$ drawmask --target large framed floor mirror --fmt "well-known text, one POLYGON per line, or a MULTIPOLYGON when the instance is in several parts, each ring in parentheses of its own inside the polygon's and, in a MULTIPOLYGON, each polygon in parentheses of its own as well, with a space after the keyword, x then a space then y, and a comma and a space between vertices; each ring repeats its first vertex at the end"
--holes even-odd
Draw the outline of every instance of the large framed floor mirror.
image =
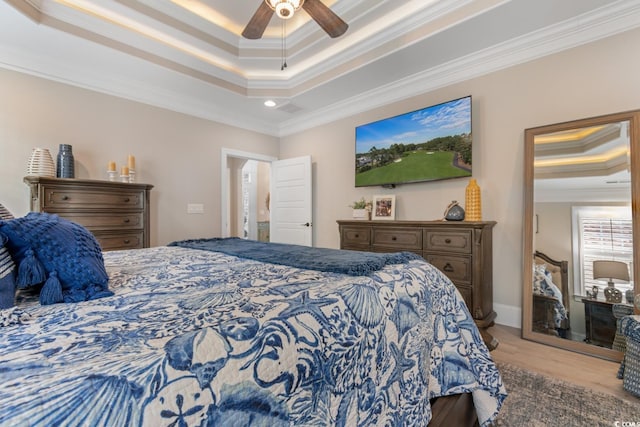
POLYGON ((522 337, 526 339, 615 361, 622 359, 616 326, 622 316, 640 312, 640 287, 636 282, 640 266, 638 251, 634 251, 634 242, 640 242, 640 219, 638 210, 640 173, 640 110, 636 110, 525 129, 524 200, 524 267, 522 337))

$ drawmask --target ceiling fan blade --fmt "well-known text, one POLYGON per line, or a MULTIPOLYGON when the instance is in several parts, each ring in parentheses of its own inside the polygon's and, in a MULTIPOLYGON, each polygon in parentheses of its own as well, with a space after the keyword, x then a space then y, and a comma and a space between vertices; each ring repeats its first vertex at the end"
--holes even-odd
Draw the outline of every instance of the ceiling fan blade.
POLYGON ((330 37, 335 38, 340 36, 345 33, 348 28, 348 24, 345 22, 330 9, 319 0, 305 0, 302 7, 330 37))
POLYGON ((242 36, 248 39, 260 39, 269 23, 274 12, 265 2, 261 0, 261 3, 243 31, 242 36))

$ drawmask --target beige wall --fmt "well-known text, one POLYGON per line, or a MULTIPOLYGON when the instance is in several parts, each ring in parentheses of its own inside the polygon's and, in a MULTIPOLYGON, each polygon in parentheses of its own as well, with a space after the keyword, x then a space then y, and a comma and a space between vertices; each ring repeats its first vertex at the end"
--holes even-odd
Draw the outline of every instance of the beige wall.
POLYGON ((90 91, 10 71, 0 69, 0 202, 17 215, 24 215, 29 209, 28 187, 22 182, 32 147, 49 148, 55 161, 59 143, 67 143, 73 146, 77 178, 106 179, 107 161, 114 160, 120 166, 125 164, 128 154, 136 155, 137 181, 155 185, 151 195, 151 245, 161 245, 177 239, 219 236, 221 219, 220 206, 220 152, 222 147, 274 156, 278 156, 278 142, 277 138, 216 123, 90 91), (187 203, 203 203, 205 208, 205 214, 187 214, 187 203))
POLYGON ((463 201, 467 179, 400 186, 392 190, 354 187, 354 126, 467 95, 472 95, 473 137, 473 174, 482 189, 483 219, 498 221, 494 231, 494 305, 498 314, 497 323, 519 325, 522 293, 523 162, 524 128, 640 108, 640 58, 631 47, 640 45, 640 30, 634 30, 617 36, 444 88, 326 125, 283 138, 280 145, 280 158, 310 154, 314 163, 314 241, 317 246, 338 247, 339 241, 336 219, 350 217, 349 204, 363 196, 391 193, 397 196, 397 218, 402 219, 431 220, 440 218, 450 200, 463 201))
MULTIPOLYGON (((572 207, 576 203, 566 202, 543 202, 535 204, 534 211, 537 216, 537 231, 534 235, 534 249, 539 250, 555 260, 567 260, 569 263, 569 270, 572 271, 573 258, 572 257, 572 207)), ((573 289, 573 283, 570 281, 570 288, 573 289)))
POLYGON ((428 220, 440 218, 451 200, 463 201, 467 179, 400 186, 393 190, 354 187, 354 126, 470 94, 473 98, 474 175, 482 190, 484 219, 498 221, 494 233, 494 303, 500 323, 517 325, 520 321, 522 271, 523 165, 523 134, 525 128, 614 112, 640 108, 640 59, 632 47, 640 45, 640 29, 425 94, 286 137, 281 140, 263 135, 8 71, 0 71, 0 174, 0 200, 18 215, 28 211, 28 192, 22 181, 31 149, 37 146, 49 148, 54 156, 60 143, 73 144, 78 178, 103 179, 107 161, 115 160, 121 165, 128 154, 136 154, 140 181, 155 184, 152 196, 152 243, 156 245, 183 238, 215 236, 220 234, 220 147, 286 158, 310 154, 313 160, 314 196, 314 242, 316 246, 339 247, 336 220, 350 217, 349 204, 363 196, 397 194, 397 218, 402 219, 428 220), (205 215, 186 215, 186 203, 205 203, 205 215))

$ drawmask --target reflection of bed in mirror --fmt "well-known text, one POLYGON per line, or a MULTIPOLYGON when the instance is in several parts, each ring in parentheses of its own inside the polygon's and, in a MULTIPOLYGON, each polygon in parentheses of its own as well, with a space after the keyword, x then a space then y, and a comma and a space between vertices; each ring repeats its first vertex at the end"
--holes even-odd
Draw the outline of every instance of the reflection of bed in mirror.
POLYGON ((569 339, 570 330, 569 307, 568 262, 555 260, 540 251, 534 253, 532 326, 534 331, 569 339))

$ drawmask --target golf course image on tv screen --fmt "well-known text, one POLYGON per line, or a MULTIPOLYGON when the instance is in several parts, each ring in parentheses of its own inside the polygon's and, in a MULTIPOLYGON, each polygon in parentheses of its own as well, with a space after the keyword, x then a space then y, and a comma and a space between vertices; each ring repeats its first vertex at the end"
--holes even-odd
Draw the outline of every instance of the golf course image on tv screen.
POLYGON ((472 168, 471 95, 400 115, 356 127, 355 158, 355 186, 386 186, 406 183, 430 181, 472 176, 472 168))

